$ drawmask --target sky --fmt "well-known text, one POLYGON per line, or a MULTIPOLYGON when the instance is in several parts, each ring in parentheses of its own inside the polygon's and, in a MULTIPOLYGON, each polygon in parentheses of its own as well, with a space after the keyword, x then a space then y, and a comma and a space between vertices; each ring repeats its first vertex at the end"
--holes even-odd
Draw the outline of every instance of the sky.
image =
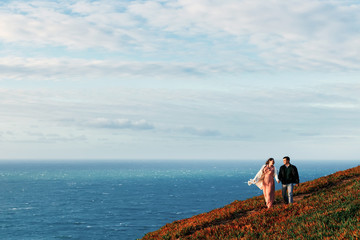
POLYGON ((360 124, 360 2, 343 0, 267 0, 124 0, 74 1, 11 0, 0 2, 0 159, 75 160, 91 159, 212 160, 249 160, 273 158, 280 160, 286 155, 298 160, 359 160, 360 124))

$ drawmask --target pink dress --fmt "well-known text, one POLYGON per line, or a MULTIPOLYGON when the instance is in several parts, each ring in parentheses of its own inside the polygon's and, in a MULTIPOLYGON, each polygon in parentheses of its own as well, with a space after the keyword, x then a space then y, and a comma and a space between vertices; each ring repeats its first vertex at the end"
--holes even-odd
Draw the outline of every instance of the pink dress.
POLYGON ((265 166, 265 167, 263 170, 263 178, 264 176, 263 183, 263 191, 267 207, 269 208, 273 205, 275 197, 275 184, 274 180, 275 172, 275 168, 274 166, 268 167, 270 166, 265 166))

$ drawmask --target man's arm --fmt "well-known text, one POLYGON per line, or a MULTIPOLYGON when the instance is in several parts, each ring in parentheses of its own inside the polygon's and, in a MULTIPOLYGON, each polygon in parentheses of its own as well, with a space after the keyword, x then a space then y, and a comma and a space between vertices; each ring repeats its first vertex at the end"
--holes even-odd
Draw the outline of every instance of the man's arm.
POLYGON ((294 173, 296 181, 296 184, 299 184, 299 176, 297 168, 294 166, 293 165, 294 169, 294 173))
POLYGON ((281 166, 279 170, 278 178, 280 182, 281 181, 282 183, 283 177, 283 166, 281 166))

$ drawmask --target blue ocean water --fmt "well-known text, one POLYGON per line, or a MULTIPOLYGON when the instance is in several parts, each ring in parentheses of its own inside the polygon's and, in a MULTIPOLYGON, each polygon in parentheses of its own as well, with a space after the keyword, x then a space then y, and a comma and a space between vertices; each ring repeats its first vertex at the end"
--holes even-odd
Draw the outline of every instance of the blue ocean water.
MULTIPOLYGON (((148 232, 156 230, 167 223, 186 218, 221 207, 236 200, 243 200, 263 193, 253 185, 249 187, 246 183, 248 179, 253 177, 262 165, 263 161, 197 161, 132 161, 106 162, 102 161, 76 162, 46 162, 24 161, 22 162, 0 162, 0 239, 28 240, 57 239, 119 239, 123 240, 140 238, 148 232)), ((325 161, 319 162, 292 162, 298 167, 301 182, 310 180, 352 167, 359 165, 359 161, 325 161)), ((280 163, 275 165, 280 168, 280 163)), ((277 189, 281 188, 278 183, 277 189)))

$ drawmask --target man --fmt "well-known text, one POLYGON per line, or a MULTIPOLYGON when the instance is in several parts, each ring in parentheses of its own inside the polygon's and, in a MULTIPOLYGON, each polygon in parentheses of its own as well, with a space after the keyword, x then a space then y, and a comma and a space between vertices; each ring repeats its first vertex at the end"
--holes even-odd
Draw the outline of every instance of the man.
POLYGON ((297 169, 294 165, 290 164, 290 159, 287 155, 283 159, 284 166, 283 164, 280 168, 278 177, 282 184, 282 194, 284 201, 286 204, 291 203, 293 203, 293 190, 294 184, 299 184, 299 177, 297 169))

